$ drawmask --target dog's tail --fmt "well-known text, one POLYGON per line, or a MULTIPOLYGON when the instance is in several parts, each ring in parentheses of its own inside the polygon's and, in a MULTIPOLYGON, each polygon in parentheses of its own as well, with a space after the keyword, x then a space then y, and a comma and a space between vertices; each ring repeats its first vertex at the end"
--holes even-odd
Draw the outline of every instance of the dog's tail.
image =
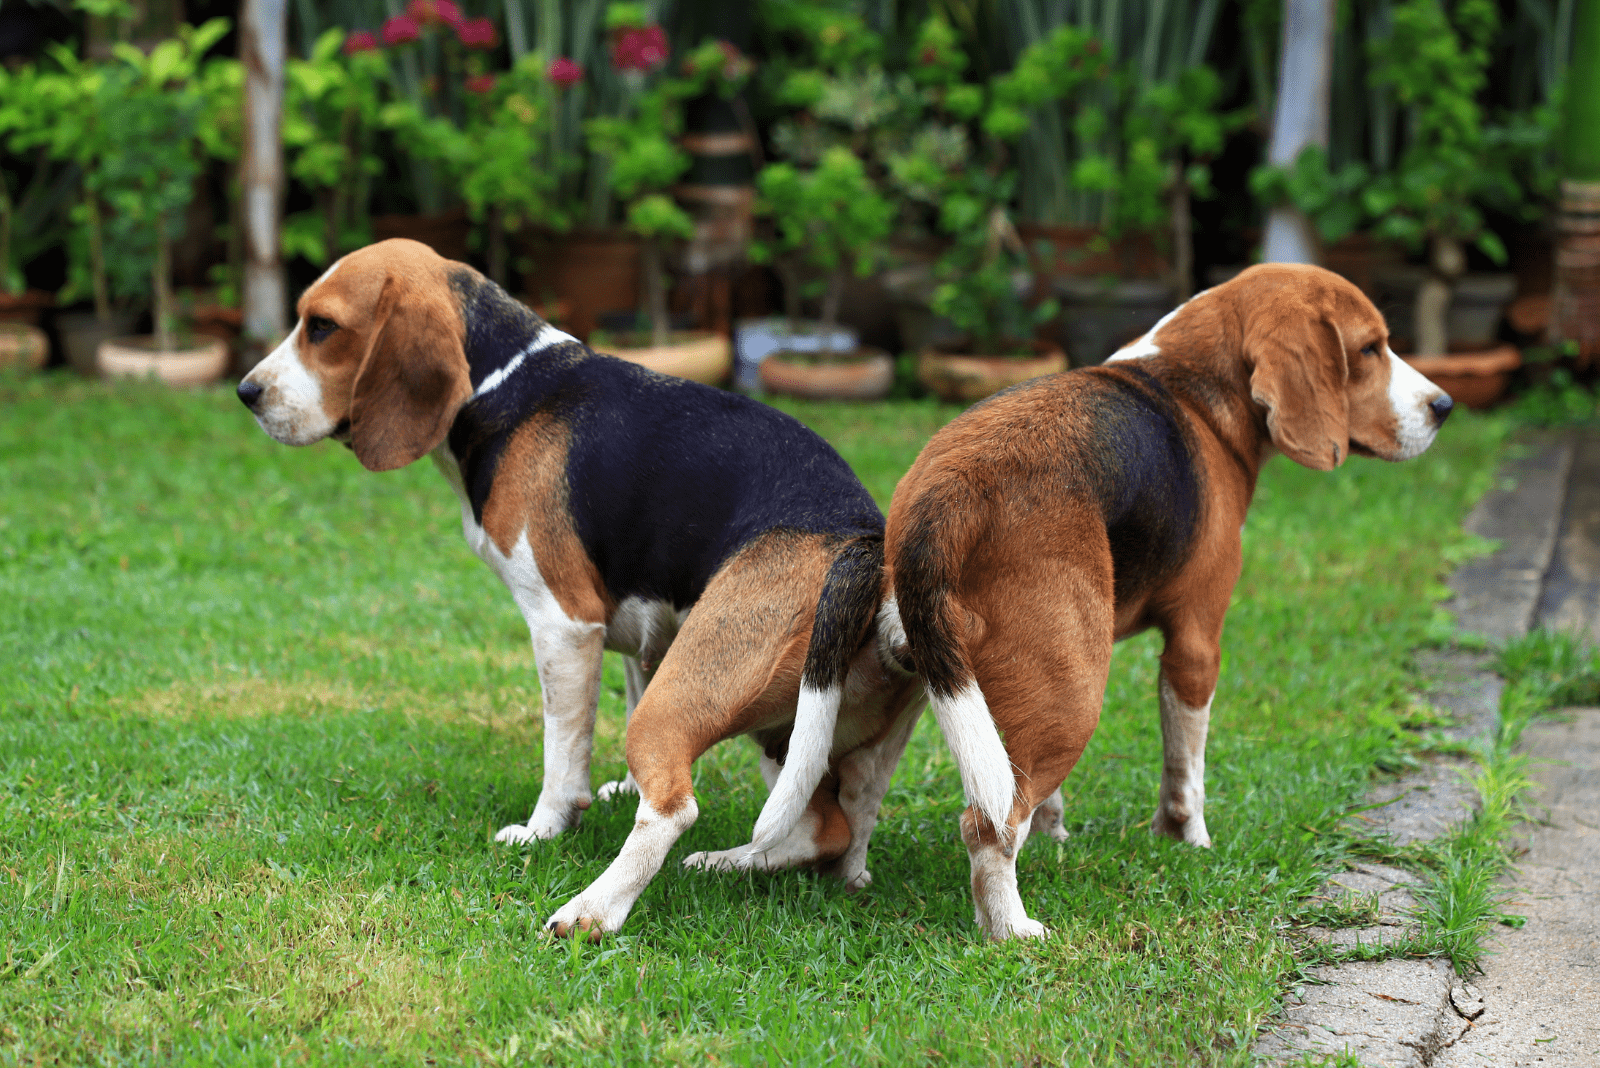
POLYGON ((803 671, 796 715, 783 767, 757 821, 750 849, 756 852, 768 852, 785 838, 800 819, 828 768, 837 716, 850 663, 877 611, 881 599, 883 544, 881 536, 863 537, 847 543, 831 563, 817 605, 803 671))
POLYGON ((966 798, 1003 835, 1015 797, 1015 781, 1011 762, 959 637, 968 627, 968 616, 953 590, 958 569, 986 534, 977 519, 985 513, 961 482, 952 482, 912 503, 895 559, 891 561, 894 604, 913 666, 922 674, 933 712, 959 770, 966 798))

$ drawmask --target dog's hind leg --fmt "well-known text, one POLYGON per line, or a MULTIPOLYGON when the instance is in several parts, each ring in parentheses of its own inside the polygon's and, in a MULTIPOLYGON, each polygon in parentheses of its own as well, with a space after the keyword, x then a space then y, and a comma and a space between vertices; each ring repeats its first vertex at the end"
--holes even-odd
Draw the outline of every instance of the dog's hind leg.
POLYGON ((1151 824, 1153 832, 1204 848, 1212 845, 1205 821, 1205 751, 1210 711, 1220 663, 1219 645, 1205 635, 1172 631, 1161 659, 1159 689, 1160 715, 1163 743, 1163 766, 1158 806, 1151 824))
MULTIPOLYGON (((626 711, 625 724, 631 722, 635 710, 654 672, 653 668, 647 672, 637 657, 624 655, 626 711)), ((609 801, 623 795, 636 795, 640 791, 630 769, 621 780, 608 781, 600 786, 597 792, 598 800, 609 801)))

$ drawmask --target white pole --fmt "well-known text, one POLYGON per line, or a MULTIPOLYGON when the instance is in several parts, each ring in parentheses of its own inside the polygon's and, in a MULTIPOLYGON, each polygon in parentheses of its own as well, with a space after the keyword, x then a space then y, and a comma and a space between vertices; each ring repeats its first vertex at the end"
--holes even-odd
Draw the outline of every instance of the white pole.
POLYGON ((247 366, 252 366, 288 332, 288 294, 281 254, 280 231, 285 183, 281 131, 288 14, 287 0, 245 0, 240 18, 240 52, 245 72, 244 126, 245 140, 240 171, 244 229, 243 326, 247 366))
MULTIPOLYGON (((1274 165, 1290 168, 1304 147, 1314 144, 1326 149, 1329 142, 1329 119, 1333 55, 1335 0, 1285 0, 1283 41, 1281 48, 1277 98, 1268 161, 1274 165)), ((1311 222, 1294 206, 1282 203, 1270 210, 1263 245, 1263 262, 1317 263, 1318 242, 1311 222)))

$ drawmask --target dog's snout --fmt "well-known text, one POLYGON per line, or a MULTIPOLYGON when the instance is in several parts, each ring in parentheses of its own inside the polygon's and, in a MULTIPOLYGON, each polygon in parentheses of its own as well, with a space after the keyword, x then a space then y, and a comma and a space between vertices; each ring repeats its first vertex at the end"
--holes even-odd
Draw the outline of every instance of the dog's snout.
POLYGON ((1446 394, 1441 393, 1437 398, 1430 402, 1429 407, 1435 418, 1436 424, 1442 425, 1453 410, 1454 404, 1451 398, 1446 394))
POLYGON ((240 383, 236 391, 239 398, 248 408, 254 410, 264 391, 263 387, 258 383, 246 379, 240 383))

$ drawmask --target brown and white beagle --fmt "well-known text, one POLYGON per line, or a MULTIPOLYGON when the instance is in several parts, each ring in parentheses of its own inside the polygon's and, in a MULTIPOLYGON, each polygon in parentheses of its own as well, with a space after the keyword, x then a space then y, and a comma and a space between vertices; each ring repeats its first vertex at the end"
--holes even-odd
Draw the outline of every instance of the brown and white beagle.
POLYGON ((1353 453, 1397 462, 1424 452, 1452 407, 1450 398, 1390 352, 1384 319, 1353 284, 1319 267, 1263 264, 1191 299, 1102 366, 1039 378, 980 403, 936 433, 897 488, 888 519, 886 555, 892 593, 879 622, 883 639, 922 675, 938 720, 959 766, 969 805, 960 825, 970 856, 976 920, 993 938, 1043 935, 1047 928, 1026 914, 1016 883, 1015 856, 1031 831, 1064 838, 1060 787, 1098 723, 1114 641, 1153 627, 1164 634, 1158 693, 1165 760, 1153 831, 1202 847, 1211 844, 1204 820, 1204 750, 1224 618, 1241 566, 1240 534, 1261 466, 1276 451, 1314 470, 1332 470, 1353 453))
POLYGON ((270 437, 290 446, 339 439, 372 471, 389 470, 429 454, 460 497, 465 540, 506 585, 530 628, 544 703, 544 780, 532 815, 495 836, 508 844, 550 838, 575 825, 591 802, 590 759, 604 648, 626 655, 628 779, 602 787, 601 798, 635 790, 641 795, 636 823, 614 864, 548 921, 556 933, 615 931, 697 812, 689 765, 713 743, 743 733, 763 747, 762 772, 773 789, 751 847, 689 857, 686 863, 716 868, 823 866, 857 887, 869 881, 864 858, 886 782, 921 708, 919 682, 881 662, 871 626, 882 601, 882 514, 836 451, 798 421, 754 401, 595 353, 548 324, 477 272, 414 242, 392 239, 346 255, 301 296, 297 328, 239 385, 238 394, 270 437))

